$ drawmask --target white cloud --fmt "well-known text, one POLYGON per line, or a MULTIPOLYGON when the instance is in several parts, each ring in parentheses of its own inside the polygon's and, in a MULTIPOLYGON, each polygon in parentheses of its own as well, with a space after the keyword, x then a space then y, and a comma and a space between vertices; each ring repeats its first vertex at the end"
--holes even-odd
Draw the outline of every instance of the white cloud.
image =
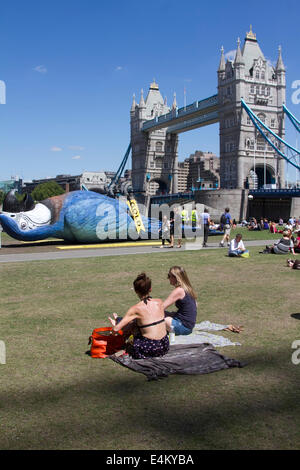
POLYGON ((119 71, 123 70, 123 67, 121 66, 117 66, 115 69, 115 71, 119 71))
POLYGON ((48 70, 47 69, 44 65, 39 65, 37 66, 36 66, 33 70, 37 72, 42 74, 46 74, 48 70))
POLYGON ((73 156, 72 159, 77 160, 78 160, 82 157, 79 155, 75 156, 73 156))
POLYGON ((53 152, 58 152, 62 151, 62 148, 55 146, 54 146, 49 149, 53 152))
POLYGON ((225 55, 225 59, 228 60, 233 61, 235 59, 236 51, 237 50, 232 50, 228 51, 225 55))
POLYGON ((83 148, 85 147, 79 146, 73 145, 75 146, 69 146, 68 148, 71 150, 77 151, 81 151, 85 149, 83 148))

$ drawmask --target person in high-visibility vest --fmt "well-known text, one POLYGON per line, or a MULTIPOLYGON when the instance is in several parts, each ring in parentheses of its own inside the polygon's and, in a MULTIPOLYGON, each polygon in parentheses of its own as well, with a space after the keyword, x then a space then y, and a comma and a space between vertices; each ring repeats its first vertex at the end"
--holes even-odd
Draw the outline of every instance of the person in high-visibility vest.
POLYGON ((192 225, 193 229, 194 227, 198 227, 198 219, 199 221, 197 210, 195 209, 194 208, 191 212, 191 217, 192 225))
POLYGON ((188 215, 188 211, 185 209, 183 209, 181 213, 182 221, 183 225, 186 221, 187 223, 189 219, 188 215))
POLYGON ((180 239, 178 239, 178 243, 177 247, 180 248, 181 246, 182 237, 184 233, 184 229, 185 223, 187 223, 189 221, 188 212, 187 210, 183 208, 181 212, 181 220, 182 230, 182 234, 180 239))

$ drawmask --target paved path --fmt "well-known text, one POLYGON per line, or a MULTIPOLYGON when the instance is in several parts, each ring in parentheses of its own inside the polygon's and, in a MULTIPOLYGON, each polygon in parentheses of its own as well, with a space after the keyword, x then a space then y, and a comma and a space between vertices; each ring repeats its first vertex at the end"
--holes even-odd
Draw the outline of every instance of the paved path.
MULTIPOLYGON (((131 255, 146 254, 165 253, 167 252, 172 253, 175 251, 184 251, 183 248, 179 249, 176 248, 172 249, 168 248, 160 249, 160 245, 150 246, 140 246, 135 245, 123 247, 118 246, 111 248, 96 248, 74 249, 59 251, 20 253, 1 254, 0 259, 0 263, 20 262, 29 261, 54 260, 62 259, 83 258, 109 256, 131 255)), ((245 241, 246 247, 271 245, 274 243, 274 239, 272 240, 263 240, 245 241)), ((219 248, 219 243, 209 243, 208 247, 202 249, 204 250, 217 249, 224 251, 228 248, 219 248)))

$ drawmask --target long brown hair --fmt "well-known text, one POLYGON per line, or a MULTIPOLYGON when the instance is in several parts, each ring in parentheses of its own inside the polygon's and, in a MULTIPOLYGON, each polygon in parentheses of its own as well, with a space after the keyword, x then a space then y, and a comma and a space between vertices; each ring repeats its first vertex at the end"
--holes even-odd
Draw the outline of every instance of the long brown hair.
POLYGON ((186 293, 190 294, 194 299, 197 299, 197 296, 191 284, 186 272, 184 268, 179 266, 174 266, 169 269, 169 275, 175 276, 176 280, 176 287, 182 287, 186 293))

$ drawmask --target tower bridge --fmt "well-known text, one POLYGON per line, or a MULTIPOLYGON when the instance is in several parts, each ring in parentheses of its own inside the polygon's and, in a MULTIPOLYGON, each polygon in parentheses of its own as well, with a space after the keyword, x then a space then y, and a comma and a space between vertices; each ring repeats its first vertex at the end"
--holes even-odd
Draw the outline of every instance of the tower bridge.
MULTIPOLYGON (((151 84, 145 100, 143 90, 138 104, 134 95, 130 114, 132 158, 132 177, 133 191, 145 198, 160 192, 173 194, 178 192, 178 137, 180 133, 219 122, 220 168, 220 189, 253 189, 260 187, 263 183, 282 188, 285 182, 285 161, 271 142, 266 142, 247 110, 251 111, 277 136, 284 142, 285 125, 283 108, 286 90, 285 71, 280 48, 275 68, 266 59, 251 28, 246 35, 242 49, 238 38, 236 52, 234 60, 225 59, 224 48, 221 49, 221 56, 217 73, 217 93, 208 97, 178 109, 175 94, 172 106, 167 106, 167 100, 163 98, 155 79, 151 84)), ((282 145, 279 141, 278 148, 282 145)))

